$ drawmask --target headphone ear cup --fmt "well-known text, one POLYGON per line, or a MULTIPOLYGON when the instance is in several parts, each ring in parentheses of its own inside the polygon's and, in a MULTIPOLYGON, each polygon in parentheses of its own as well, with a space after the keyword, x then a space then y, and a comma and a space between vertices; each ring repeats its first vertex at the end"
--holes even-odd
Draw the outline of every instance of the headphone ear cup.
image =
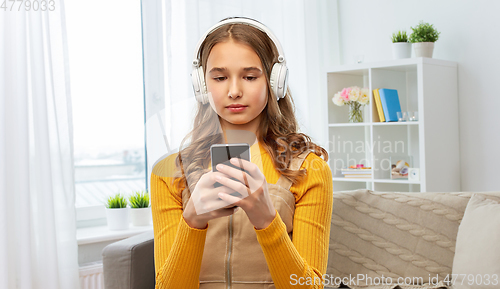
POLYGON ((278 101, 280 97, 278 95, 278 91, 276 90, 278 77, 278 70, 281 68, 277 67, 277 64, 274 64, 271 72, 270 81, 271 90, 272 90, 278 101))
POLYGON ((273 66, 271 73, 270 79, 271 89, 274 93, 276 96, 278 102, 280 99, 285 97, 287 89, 288 72, 288 68, 284 65, 280 63, 275 63, 273 66))
POLYGON ((201 94, 202 103, 205 104, 209 102, 208 96, 208 92, 204 76, 203 68, 201 65, 198 69, 198 73, 200 82, 200 87, 202 95, 201 94))
POLYGON ((196 100, 200 103, 205 104, 209 102, 206 85, 205 80, 204 82, 203 67, 201 66, 192 71, 191 78, 192 76, 192 82, 196 100))

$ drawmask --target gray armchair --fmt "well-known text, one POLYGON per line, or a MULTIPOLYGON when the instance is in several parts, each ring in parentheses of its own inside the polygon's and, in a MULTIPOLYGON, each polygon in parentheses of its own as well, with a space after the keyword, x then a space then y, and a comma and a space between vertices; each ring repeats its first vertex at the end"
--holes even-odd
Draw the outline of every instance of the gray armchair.
POLYGON ((104 281, 106 289, 154 289, 155 285, 154 248, 154 235, 152 230, 149 232, 143 233, 111 244, 105 247, 102 252, 103 260, 104 281))

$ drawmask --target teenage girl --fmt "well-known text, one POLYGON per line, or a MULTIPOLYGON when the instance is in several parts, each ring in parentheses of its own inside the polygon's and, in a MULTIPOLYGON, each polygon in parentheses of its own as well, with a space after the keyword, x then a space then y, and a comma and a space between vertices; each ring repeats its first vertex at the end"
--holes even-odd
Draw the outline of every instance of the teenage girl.
POLYGON ((202 38, 197 46, 192 76, 198 107, 192 131, 184 140, 190 139, 190 144, 155 164, 151 177, 151 202, 153 214, 156 281, 156 288, 323 288, 320 278, 326 273, 333 194, 331 170, 327 164, 328 155, 325 149, 313 143, 307 135, 299 133, 291 94, 287 86, 288 73, 283 52, 278 41, 269 29, 259 22, 248 18, 225 18, 209 30, 202 38), (231 142, 228 132, 240 130, 255 135, 255 142, 250 142, 251 161, 237 159, 233 164, 246 172, 228 166, 217 166, 218 171, 212 172, 210 162, 210 146, 216 143, 239 142, 239 138, 231 142), (195 203, 201 202, 208 212, 197 214, 195 203), (231 192, 239 192, 244 198, 232 195, 231 192), (214 187, 216 181, 223 186, 214 187))

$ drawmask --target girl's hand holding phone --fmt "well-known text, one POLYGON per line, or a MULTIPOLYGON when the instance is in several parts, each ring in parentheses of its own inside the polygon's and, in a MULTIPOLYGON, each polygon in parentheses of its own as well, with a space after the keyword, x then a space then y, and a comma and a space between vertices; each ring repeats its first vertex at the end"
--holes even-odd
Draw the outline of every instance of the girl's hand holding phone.
POLYGON ((276 215, 276 212, 269 195, 267 184, 265 177, 256 164, 240 158, 233 158, 229 161, 234 165, 243 169, 244 171, 225 165, 218 164, 216 169, 224 174, 214 176, 216 181, 224 186, 217 188, 218 197, 228 204, 233 204, 242 208, 246 213, 250 221, 256 229, 264 229, 272 222, 276 215), (241 194, 243 197, 232 196, 224 188, 228 188, 241 194), (236 179, 240 181, 231 180, 231 177, 236 179))
POLYGON ((227 178, 228 176, 220 172, 207 172, 200 178, 183 212, 183 217, 188 225, 193 228, 203 229, 207 227, 208 221, 214 219, 221 217, 232 215, 238 209, 235 207, 227 208, 228 203, 225 201, 220 199, 218 195, 219 192, 223 192, 229 194, 235 191, 225 186, 214 187, 214 183, 219 182, 215 179, 218 177, 227 178))

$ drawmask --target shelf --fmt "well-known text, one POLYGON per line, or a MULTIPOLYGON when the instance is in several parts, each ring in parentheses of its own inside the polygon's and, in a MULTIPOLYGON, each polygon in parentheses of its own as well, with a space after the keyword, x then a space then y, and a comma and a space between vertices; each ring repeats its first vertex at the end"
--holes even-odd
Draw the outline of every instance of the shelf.
POLYGON ((361 126, 366 126, 370 125, 381 126, 390 126, 409 125, 417 125, 420 123, 417 121, 410 121, 408 122, 380 122, 352 123, 331 123, 327 126, 330 127, 342 127, 361 126))
POLYGON ((327 126, 332 127, 344 127, 361 126, 366 126, 371 124, 369 123, 332 123, 327 126))
POLYGON ((378 126, 382 126, 405 125, 417 125, 420 123, 417 121, 410 121, 406 122, 376 122, 372 123, 373 125, 378 126))
POLYGON ((412 58, 393 60, 374 62, 369 62, 356 64, 352 64, 340 66, 336 66, 326 70, 327 73, 336 72, 345 72, 354 75, 363 75, 363 71, 372 68, 389 68, 393 70, 406 71, 404 72, 416 70, 416 64, 427 64, 440 66, 457 67, 457 63, 449 61, 432 58, 420 57, 418 58, 412 58))
POLYGON ((334 176, 333 181, 354 182, 371 182, 374 180, 372 179, 366 179, 358 178, 360 179, 352 178, 335 177, 334 176))
POLYGON ((384 183, 404 184, 415 184, 419 185, 421 183, 418 181, 401 180, 383 179, 361 179, 349 178, 335 177, 334 176, 333 181, 350 182, 365 182, 384 183))
POLYGON ((457 62, 421 57, 329 67, 326 73, 326 100, 328 147, 330 157, 329 164, 331 168, 335 191, 358 189, 370 189, 384 191, 416 192, 435 191, 452 192, 460 189, 460 163, 459 159, 457 69, 457 62), (373 97, 374 88, 386 88, 397 90, 401 111, 418 112, 418 121, 394 122, 379 122, 378 110, 373 97), (347 87, 356 86, 370 89, 370 103, 362 108, 364 123, 348 123, 349 111, 346 107, 335 105, 332 99, 336 93, 347 87), (410 166, 419 169, 420 181, 412 181, 399 179, 391 180, 391 170, 395 160, 411 157, 410 166), (360 179, 345 179, 341 173, 341 169, 355 164, 362 164, 373 168, 373 176, 360 179), (442 170, 442 162, 455 169, 442 170))
POLYGON ((406 184, 420 184, 420 181, 416 181, 402 180, 382 179, 374 179, 376 180, 372 180, 376 183, 389 183, 406 184))

